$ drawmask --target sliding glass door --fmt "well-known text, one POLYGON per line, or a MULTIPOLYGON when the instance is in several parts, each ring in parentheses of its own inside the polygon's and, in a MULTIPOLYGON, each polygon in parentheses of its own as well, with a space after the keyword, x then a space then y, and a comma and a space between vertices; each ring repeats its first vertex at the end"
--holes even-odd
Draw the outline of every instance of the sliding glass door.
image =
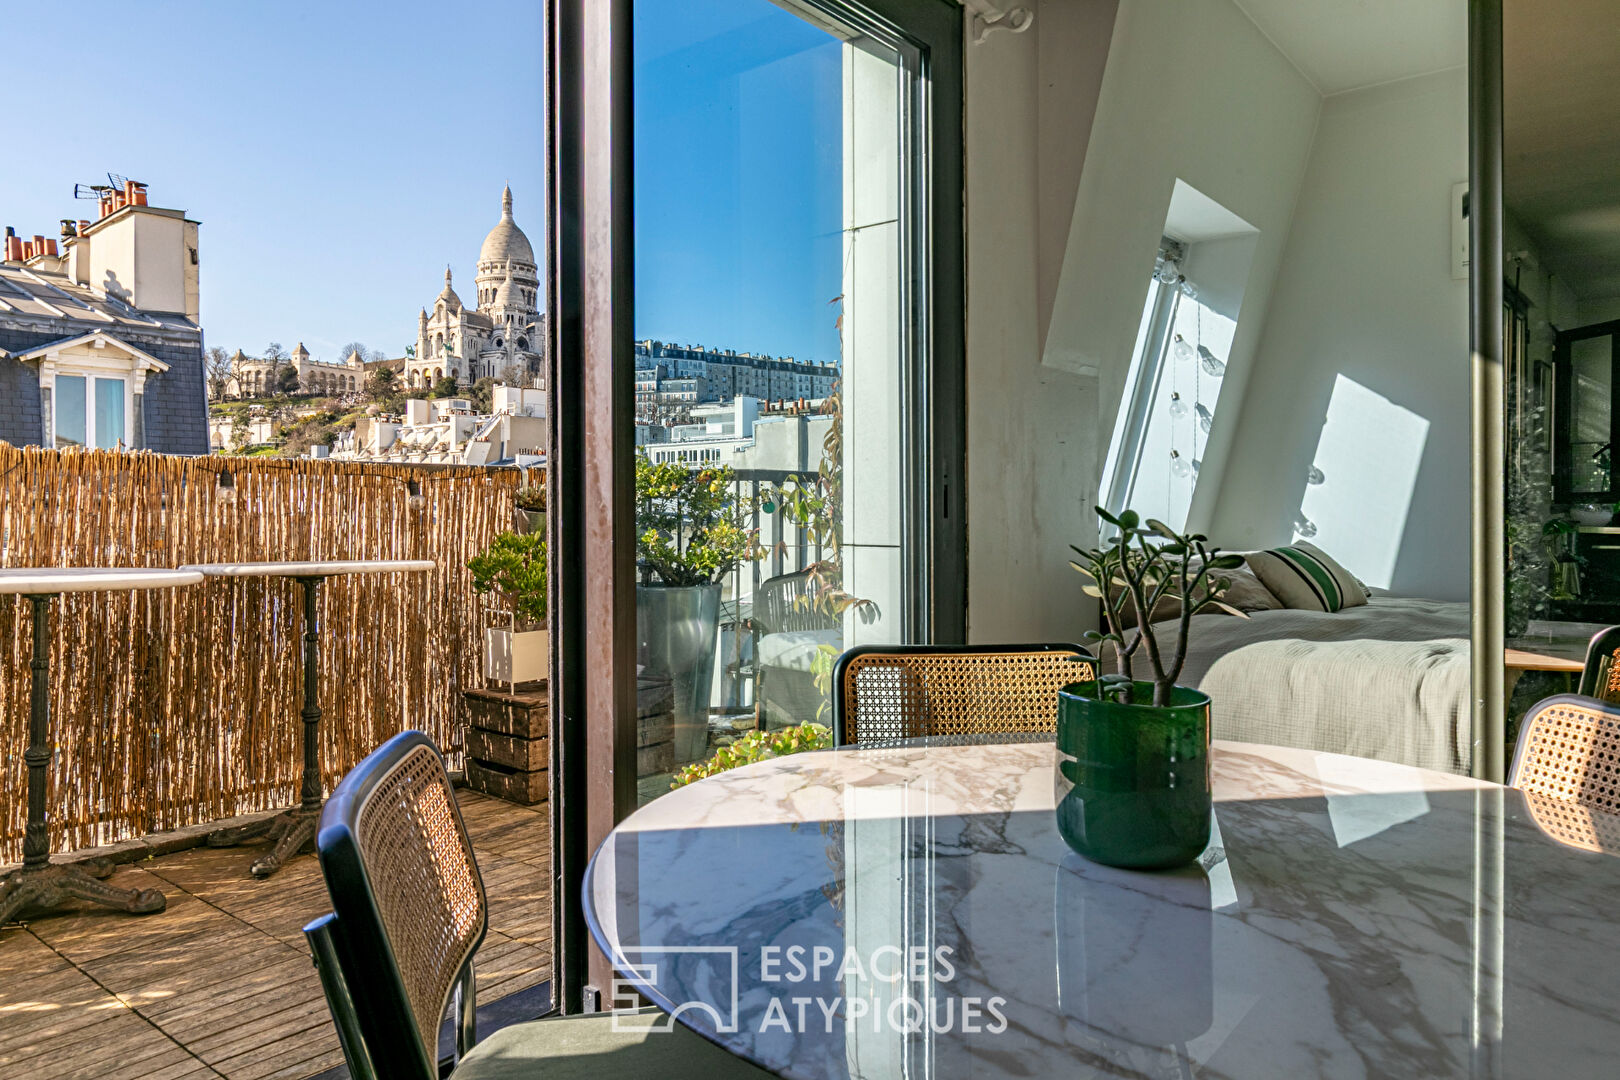
POLYGON ((553 746, 552 771, 558 1000, 565 1012, 599 1007, 612 967, 588 945, 579 900, 586 862, 611 827, 641 804, 787 728, 815 724, 803 737, 826 740, 833 659, 859 643, 961 641, 965 633, 965 522, 963 484, 962 8, 946 0, 551 0, 552 375, 548 384, 553 746))
POLYGON ((929 297, 923 107, 924 52, 896 24, 861 4, 747 0, 642 0, 634 5, 634 350, 636 471, 638 792, 644 802, 736 740, 807 723, 829 725, 832 662, 854 645, 929 640, 934 634, 929 597, 929 297))

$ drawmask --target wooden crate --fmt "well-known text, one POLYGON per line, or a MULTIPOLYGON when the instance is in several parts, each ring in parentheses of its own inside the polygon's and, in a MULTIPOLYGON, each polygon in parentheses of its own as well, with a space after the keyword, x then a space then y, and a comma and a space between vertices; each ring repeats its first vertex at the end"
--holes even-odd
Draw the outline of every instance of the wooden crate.
POLYGON ((546 801, 549 793, 549 773, 545 770, 524 771, 510 769, 497 764, 485 763, 469 758, 466 763, 467 786, 477 792, 522 805, 533 805, 546 801))
POLYGON ((464 691, 464 697, 469 710, 471 727, 485 731, 527 739, 545 739, 550 734, 549 705, 546 689, 543 684, 538 691, 527 691, 514 694, 490 689, 475 689, 464 691))
POLYGON ((472 721, 466 736, 467 782, 473 790, 527 806, 545 801, 549 792, 549 705, 544 684, 536 691, 527 690, 515 693, 489 689, 467 690, 464 694, 472 721))

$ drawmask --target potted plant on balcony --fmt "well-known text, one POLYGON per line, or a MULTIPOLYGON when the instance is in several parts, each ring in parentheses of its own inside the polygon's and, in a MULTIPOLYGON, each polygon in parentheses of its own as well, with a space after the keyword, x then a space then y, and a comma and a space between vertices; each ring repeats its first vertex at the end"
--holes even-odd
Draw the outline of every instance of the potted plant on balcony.
POLYGON ((476 592, 490 601, 509 621, 509 626, 485 629, 484 677, 490 683, 504 683, 511 687, 547 679, 549 670, 549 635, 546 627, 547 605, 547 549, 544 534, 504 532, 496 536, 487 549, 467 562, 476 592))
POLYGON ((637 552, 644 579, 637 587, 637 620, 643 672, 651 677, 669 679, 673 689, 674 747, 676 763, 687 763, 707 756, 708 706, 717 640, 721 579, 743 561, 758 557, 757 535, 746 526, 730 467, 694 470, 678 463, 653 464, 644 454, 636 460, 637 552))
POLYGON ((544 535, 546 527, 546 517, 547 505, 545 488, 541 485, 525 484, 514 491, 515 510, 520 532, 544 535))
POLYGON ((1192 861, 1206 848, 1210 836, 1211 800, 1208 748, 1210 698, 1197 689, 1176 684, 1184 665, 1192 617, 1213 607, 1246 617, 1219 599, 1231 584, 1220 572, 1243 566, 1241 555, 1223 555, 1200 534, 1180 534, 1155 519, 1144 522, 1129 509, 1116 517, 1099 507, 1098 515, 1116 530, 1111 545, 1088 550, 1073 549, 1081 558, 1070 565, 1091 579, 1084 590, 1101 601, 1107 624, 1103 630, 1087 632, 1087 639, 1113 648, 1118 672, 1066 687, 1059 693, 1056 784, 1058 828, 1074 851, 1103 864, 1138 869, 1166 869, 1192 861), (1134 657, 1144 647, 1152 670, 1151 680, 1135 679, 1134 657), (1174 619, 1173 652, 1159 640, 1167 627, 1153 618, 1174 619), (1167 600, 1175 615, 1163 610, 1167 600))

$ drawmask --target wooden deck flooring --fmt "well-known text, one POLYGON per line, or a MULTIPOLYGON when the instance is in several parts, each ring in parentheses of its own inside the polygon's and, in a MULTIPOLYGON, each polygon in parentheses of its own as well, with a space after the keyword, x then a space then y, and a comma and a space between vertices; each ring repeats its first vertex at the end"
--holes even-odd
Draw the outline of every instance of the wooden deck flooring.
MULTIPOLYGON (((120 868, 110 881, 123 887, 163 889, 169 902, 164 913, 135 916, 86 907, 0 930, 0 1075, 10 1080, 192 1080, 301 1080, 341 1064, 341 1056, 301 927, 330 908, 313 854, 302 856, 266 882, 248 874, 254 848, 232 849, 194 849, 120 868)), ((546 981, 551 976, 548 808, 524 808, 461 790, 459 796, 490 902, 490 931, 477 956, 480 1005, 546 981)))

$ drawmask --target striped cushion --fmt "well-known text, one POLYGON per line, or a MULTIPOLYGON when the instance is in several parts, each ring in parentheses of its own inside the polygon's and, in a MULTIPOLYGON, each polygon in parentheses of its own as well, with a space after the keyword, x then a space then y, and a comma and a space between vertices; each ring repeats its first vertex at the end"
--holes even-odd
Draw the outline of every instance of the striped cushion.
POLYGON ((1366 604, 1367 596, 1357 579, 1318 548, 1308 543, 1300 543, 1249 554, 1246 561, 1265 585, 1286 607, 1291 609, 1337 612, 1344 608, 1366 604))

